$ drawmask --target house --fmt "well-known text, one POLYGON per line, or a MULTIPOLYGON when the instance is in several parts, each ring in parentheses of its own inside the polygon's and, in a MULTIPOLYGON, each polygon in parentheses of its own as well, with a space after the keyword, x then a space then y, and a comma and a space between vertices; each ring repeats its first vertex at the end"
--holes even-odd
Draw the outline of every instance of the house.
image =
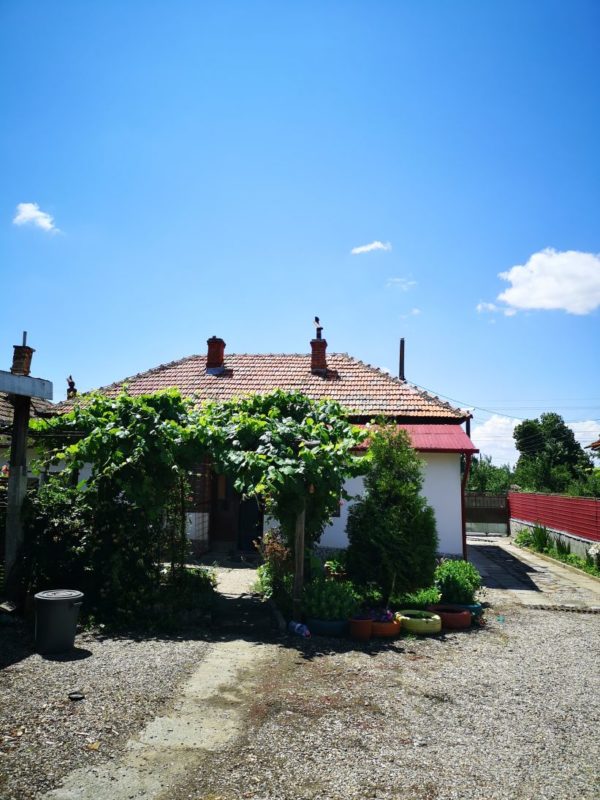
MULTIPOLYGON (((331 398, 347 409, 351 422, 364 425, 381 416, 394 422, 408 432, 412 443, 424 460, 424 495, 435 510, 441 553, 464 554, 464 487, 471 457, 477 451, 461 426, 471 418, 469 414, 410 384, 344 353, 327 353, 327 340, 321 338, 321 328, 317 328, 317 336, 310 342, 311 354, 226 354, 225 340, 215 336, 208 339, 206 355, 194 355, 156 367, 99 389, 108 396, 118 394, 126 384, 129 394, 138 395, 175 387, 185 396, 199 401, 210 400, 222 401, 254 393, 266 393, 275 389, 301 391, 312 399, 331 398)), ((255 501, 242 499, 234 490, 231 481, 222 475, 215 475, 206 463, 191 476, 192 498, 188 516, 188 534, 196 550, 250 548, 252 541, 262 532, 265 522, 255 501)), ((345 530, 349 503, 341 503, 339 515, 324 532, 320 542, 323 548, 344 548, 347 543, 345 530)), ((358 495, 363 487, 362 477, 349 480, 346 488, 351 495, 358 495)))

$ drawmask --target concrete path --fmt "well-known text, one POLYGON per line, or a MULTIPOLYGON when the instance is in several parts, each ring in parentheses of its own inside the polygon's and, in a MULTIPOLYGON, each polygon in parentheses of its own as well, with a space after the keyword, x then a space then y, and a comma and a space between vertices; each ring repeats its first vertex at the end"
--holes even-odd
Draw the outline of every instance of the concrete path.
POLYGON ((524 550, 512 544, 508 538, 487 536, 483 537, 472 536, 467 538, 469 559, 474 564, 482 575, 484 586, 490 589, 503 590, 523 605, 530 606, 560 607, 571 610, 600 611, 600 581, 555 562, 524 550))
MULTIPOLYGON (((207 753, 215 752, 233 741, 243 729, 244 711, 254 691, 259 674, 273 656, 274 648, 262 644, 256 636, 249 635, 245 638, 226 636, 214 643, 206 658, 178 692, 164 714, 150 721, 137 737, 129 741, 123 754, 113 761, 99 766, 79 769, 67 776, 61 787, 43 796, 51 800, 166 800, 191 771, 201 769, 207 753)), ((232 622, 231 629, 241 628, 246 633, 269 628, 269 617, 263 605, 254 605, 250 590, 256 578, 255 569, 245 568, 217 568, 221 594, 218 611, 220 621, 219 628, 232 622)))

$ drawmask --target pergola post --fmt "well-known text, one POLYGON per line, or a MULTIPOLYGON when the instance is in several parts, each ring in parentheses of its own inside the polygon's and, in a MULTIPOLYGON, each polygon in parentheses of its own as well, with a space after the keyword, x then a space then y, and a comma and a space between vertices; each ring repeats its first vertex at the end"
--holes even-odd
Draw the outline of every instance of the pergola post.
POLYGON ((295 534, 295 563, 293 589, 293 619, 300 622, 302 606, 302 594, 304 578, 304 564, 305 520, 305 506, 303 502, 301 510, 296 517, 295 534))
POLYGON ((4 391, 11 397, 14 410, 13 416, 7 501, 6 528, 4 561, 5 571, 5 586, 7 594, 12 597, 16 597, 17 589, 17 569, 19 555, 23 545, 23 531, 21 511, 27 488, 27 460, 26 456, 27 436, 32 396, 52 400, 52 383, 42 379, 29 377, 33 348, 27 346, 27 335, 24 331, 22 344, 14 346, 13 364, 10 372, 0 371, 0 391, 4 391))

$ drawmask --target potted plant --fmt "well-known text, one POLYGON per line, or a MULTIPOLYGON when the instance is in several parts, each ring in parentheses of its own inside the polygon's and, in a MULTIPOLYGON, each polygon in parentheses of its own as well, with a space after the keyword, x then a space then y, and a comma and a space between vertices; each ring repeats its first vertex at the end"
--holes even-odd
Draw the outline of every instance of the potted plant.
POLYGON ((313 635, 340 636, 346 632, 348 621, 358 609, 358 597, 351 583, 347 582, 340 582, 324 578, 318 578, 305 586, 304 593, 304 608, 307 626, 313 635))
POLYGON ((444 560, 435 570, 435 585, 440 593, 440 603, 427 606, 429 610, 441 615, 444 627, 449 628, 462 628, 469 627, 472 617, 479 617, 482 613, 481 604, 475 601, 476 592, 481 586, 481 576, 475 567, 466 560, 444 560))
POLYGON ((393 612, 386 608, 372 613, 372 632, 373 636, 388 638, 392 638, 398 635, 401 629, 401 623, 396 618, 393 612))
POLYGON ((357 614, 350 618, 349 622, 350 634, 351 638, 361 641, 366 641, 370 640, 372 633, 373 618, 371 614, 367 613, 363 614, 357 614))

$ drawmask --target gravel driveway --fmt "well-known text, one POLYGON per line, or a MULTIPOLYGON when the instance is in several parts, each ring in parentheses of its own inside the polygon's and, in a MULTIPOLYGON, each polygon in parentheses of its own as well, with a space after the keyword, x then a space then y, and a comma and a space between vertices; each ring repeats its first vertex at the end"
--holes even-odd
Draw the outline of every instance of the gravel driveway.
POLYGON ((387 647, 370 646, 357 650, 333 640, 316 639, 305 646, 282 647, 272 667, 265 671, 249 712, 247 732, 235 747, 207 760, 199 778, 182 787, 177 800, 256 798, 265 800, 374 798, 412 800, 520 800, 590 800, 600 797, 600 739, 597 732, 600 715, 600 615, 542 611, 508 604, 501 593, 487 593, 494 606, 487 629, 453 633, 440 638, 401 640, 387 647))
POLYGON ((65 657, 45 658, 33 653, 27 645, 28 637, 22 627, 0 627, 0 679, 0 800, 28 800, 44 790, 56 786, 67 773, 86 764, 91 766, 114 757, 123 747, 130 735, 140 729, 176 692, 178 686, 204 656, 208 646, 204 641, 192 639, 162 639, 101 638, 85 633, 76 638, 77 650, 65 657), (67 695, 75 689, 85 694, 85 701, 72 702, 67 695))
MULTIPOLYGON (((491 589, 484 598, 490 603, 487 627, 425 639, 405 638, 386 644, 353 645, 350 641, 317 638, 307 641, 289 637, 253 642, 259 658, 248 663, 243 680, 253 689, 235 698, 214 698, 225 707, 234 699, 240 722, 237 738, 217 751, 206 748, 201 735, 191 743, 195 769, 181 772, 169 788, 135 796, 160 800, 296 800, 355 800, 374 797, 383 800, 593 800, 600 796, 600 670, 600 614, 545 610, 517 604, 514 592, 491 589)), ((67 773, 87 764, 92 773, 115 757, 116 766, 126 740, 167 707, 184 709, 178 689, 197 663, 196 678, 202 684, 202 660, 209 646, 213 655, 234 644, 235 630, 208 645, 201 641, 78 638, 80 660, 49 661, 32 654, 0 650, 13 664, 0 673, 0 731, 4 736, 0 759, 0 799, 7 800, 38 798, 67 773), (86 693, 85 703, 71 703, 66 695, 75 688, 86 693)), ((231 571, 222 576, 225 603, 239 615, 251 576, 231 571)), ((187 757, 181 747, 171 758, 187 757)))

